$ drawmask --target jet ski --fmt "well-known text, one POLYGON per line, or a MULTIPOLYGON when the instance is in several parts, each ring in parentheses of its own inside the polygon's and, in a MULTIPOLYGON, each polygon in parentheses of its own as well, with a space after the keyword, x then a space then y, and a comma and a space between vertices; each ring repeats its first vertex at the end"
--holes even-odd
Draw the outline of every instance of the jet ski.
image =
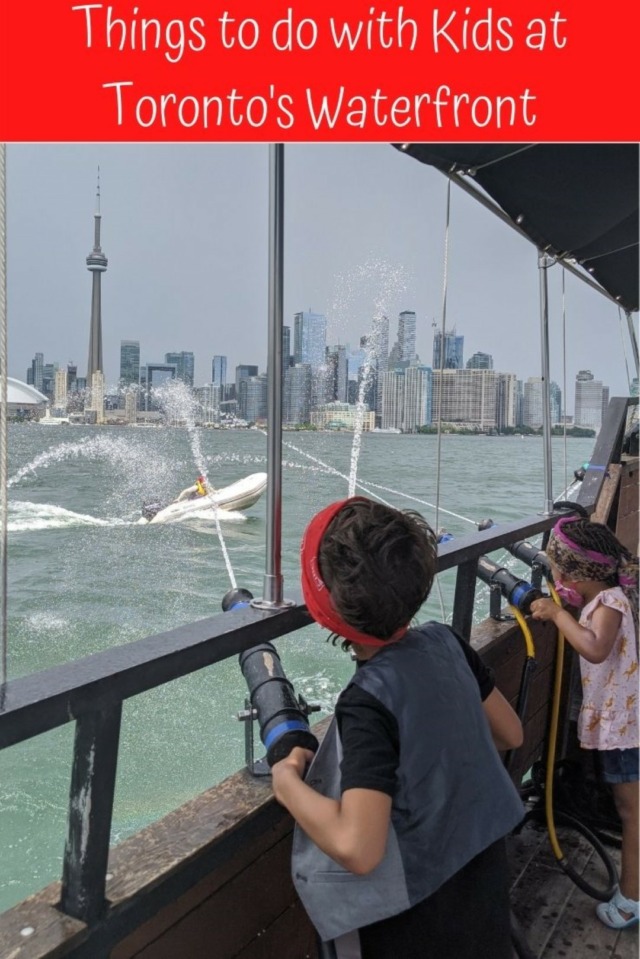
POLYGON ((180 521, 191 515, 196 515, 200 518, 207 518, 207 512, 213 520, 217 511, 237 511, 247 509, 256 503, 266 488, 267 484, 267 473, 259 472, 250 475, 223 488, 214 490, 204 496, 198 495, 194 498, 177 500, 167 505, 159 502, 147 503, 142 506, 142 517, 137 521, 141 524, 152 523, 168 523, 180 521))

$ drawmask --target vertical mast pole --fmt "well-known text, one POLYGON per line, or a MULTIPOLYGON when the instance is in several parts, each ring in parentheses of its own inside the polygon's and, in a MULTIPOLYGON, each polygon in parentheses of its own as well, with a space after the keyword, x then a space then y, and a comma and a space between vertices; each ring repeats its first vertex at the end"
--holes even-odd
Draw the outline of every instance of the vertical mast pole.
POLYGON ((281 570, 282 492, 282 401, 283 371, 282 366, 284 246, 284 144, 270 144, 269 149, 269 273, 268 300, 269 304, 268 361, 267 511, 266 556, 263 595, 262 599, 252 601, 252 605, 261 608, 276 608, 293 604, 283 598, 283 579, 281 570))
POLYGON ((544 515, 550 515, 553 511, 551 436, 551 425, 549 355, 549 319, 548 296, 548 279, 547 272, 549 268, 555 261, 547 254, 539 251, 538 262, 540 281, 540 314, 541 336, 541 366, 542 388, 543 434, 544 470, 544 515))
POLYGON ((6 275, 7 263, 6 240, 7 225, 6 216, 6 146, 3 142, 0 146, 0 709, 3 704, 5 685, 7 681, 7 573, 8 543, 7 539, 8 505, 7 480, 8 476, 8 412, 7 408, 8 394, 7 366, 8 362, 7 327, 7 290, 6 275))
POLYGON ((630 311, 626 310, 625 312, 627 319, 630 341, 631 341, 636 373, 637 378, 639 374, 639 366, 638 343, 636 336, 635 329, 630 311))

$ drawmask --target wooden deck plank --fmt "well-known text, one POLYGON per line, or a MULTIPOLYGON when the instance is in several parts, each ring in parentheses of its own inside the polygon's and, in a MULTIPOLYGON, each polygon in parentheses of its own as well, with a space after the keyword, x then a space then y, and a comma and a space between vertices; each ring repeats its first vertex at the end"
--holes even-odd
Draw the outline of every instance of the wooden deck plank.
MULTIPOLYGON (((509 840, 509 855, 512 872, 512 906, 533 954, 540 959, 638 959, 638 928, 616 932, 605 927, 595 916, 596 901, 578 888, 557 864, 551 850, 546 829, 538 824, 527 823, 520 833, 509 840)), ((570 862, 587 880, 597 886, 605 885, 606 877, 601 861, 582 837, 559 829, 560 844, 570 862)), ((607 848, 608 853, 618 866, 619 850, 607 848)))

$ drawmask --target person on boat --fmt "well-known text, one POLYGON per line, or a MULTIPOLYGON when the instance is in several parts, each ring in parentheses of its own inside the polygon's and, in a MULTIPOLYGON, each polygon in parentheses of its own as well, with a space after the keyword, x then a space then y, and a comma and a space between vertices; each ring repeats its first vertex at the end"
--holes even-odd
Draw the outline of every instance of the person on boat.
POLYGON ((597 905, 596 914, 604 924, 617 930, 637 924, 639 919, 639 728, 638 685, 638 560, 618 540, 608 527, 582 518, 565 516, 554 526, 547 548, 559 596, 570 606, 580 609, 579 622, 565 609, 548 598, 533 601, 531 608, 534 619, 551 621, 579 654, 583 699, 578 725, 579 742, 583 748, 597 750, 604 781, 610 783, 616 807, 622 823, 621 871, 619 887, 610 901, 597 905))
POLYGON ((213 491, 208 485, 206 478, 200 474, 193 485, 183 490, 177 497, 176 502, 188 499, 189 500, 208 495, 208 493, 213 491))
POLYGON ((509 884, 504 838, 521 820, 525 810, 496 750, 519 747, 523 730, 515 712, 494 685, 493 674, 468 645, 448 627, 433 622, 415 628, 410 623, 429 594, 437 568, 436 536, 420 514, 400 511, 360 496, 329 505, 312 519, 304 535, 301 551, 303 595, 311 616, 354 652, 359 668, 337 701, 335 716, 316 755, 298 746, 272 768, 274 795, 296 820, 292 859, 293 879, 300 897, 323 942, 332 942, 330 955, 383 959, 511 959, 509 884), (313 759, 306 782, 304 766, 313 759))

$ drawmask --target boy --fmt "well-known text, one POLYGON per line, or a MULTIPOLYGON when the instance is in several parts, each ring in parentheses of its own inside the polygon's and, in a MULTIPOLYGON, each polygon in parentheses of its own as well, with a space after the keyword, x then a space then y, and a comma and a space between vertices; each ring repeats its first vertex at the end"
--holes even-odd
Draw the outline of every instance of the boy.
POLYGON ((414 630, 409 624, 429 594, 436 571, 437 549, 434 533, 419 514, 401 512, 360 496, 331 505, 315 516, 305 532, 301 552, 303 594, 311 616, 355 651, 359 668, 337 702, 335 717, 304 781, 302 776, 313 754, 298 747, 272 768, 274 794, 297 821, 293 853, 293 877, 299 894, 323 941, 333 941, 336 956, 359 956, 370 959, 511 959, 507 866, 503 838, 522 820, 522 803, 495 750, 519 747, 523 737, 520 722, 475 653, 447 627, 432 623, 414 630))

